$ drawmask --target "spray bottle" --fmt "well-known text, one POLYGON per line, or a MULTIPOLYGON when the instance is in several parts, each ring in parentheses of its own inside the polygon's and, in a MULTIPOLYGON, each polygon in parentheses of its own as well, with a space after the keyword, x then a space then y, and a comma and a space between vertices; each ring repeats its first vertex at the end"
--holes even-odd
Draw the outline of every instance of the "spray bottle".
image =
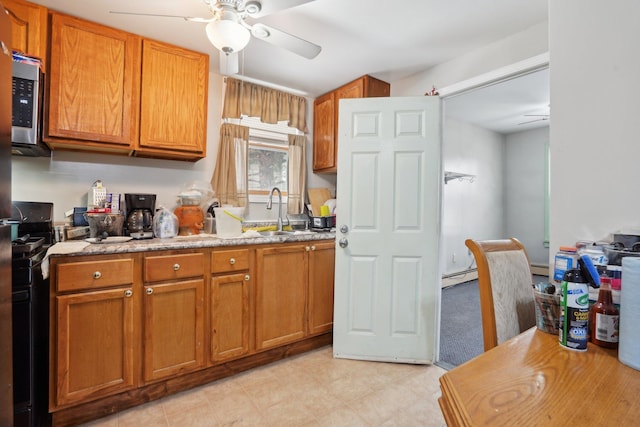
POLYGON ((589 318, 589 284, 597 289, 600 285, 600 280, 599 275, 591 259, 588 255, 584 254, 578 258, 578 268, 567 270, 564 275, 561 286, 560 309, 560 320, 559 341, 562 346, 572 350, 583 351, 587 350, 589 318))

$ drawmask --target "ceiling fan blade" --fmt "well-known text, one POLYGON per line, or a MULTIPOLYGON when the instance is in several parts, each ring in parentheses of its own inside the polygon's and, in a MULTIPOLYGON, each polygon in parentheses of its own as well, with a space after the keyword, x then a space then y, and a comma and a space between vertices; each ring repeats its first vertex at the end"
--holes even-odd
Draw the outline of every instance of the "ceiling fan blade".
POLYGON ((108 13, 115 14, 129 15, 140 16, 161 17, 174 18, 178 18, 183 19, 186 21, 207 23, 212 21, 216 18, 210 18, 192 17, 176 15, 153 14, 147 13, 126 12, 118 11, 111 11, 108 13))
MULTIPOLYGON (((260 12, 255 13, 249 15, 254 18, 259 18, 283 10, 298 6, 309 2, 314 0, 263 0, 258 2, 261 3, 261 7, 260 12)), ((251 4, 250 0, 246 2, 251 4)))
POLYGON ((238 52, 233 52, 229 54, 220 51, 219 56, 219 67, 221 75, 227 76, 236 75, 239 71, 239 67, 238 52))
POLYGON ((277 46, 281 47, 308 59, 313 59, 321 52, 322 48, 319 46, 303 39, 277 29, 258 23, 259 24, 254 24, 251 30, 253 36, 260 39, 277 46))

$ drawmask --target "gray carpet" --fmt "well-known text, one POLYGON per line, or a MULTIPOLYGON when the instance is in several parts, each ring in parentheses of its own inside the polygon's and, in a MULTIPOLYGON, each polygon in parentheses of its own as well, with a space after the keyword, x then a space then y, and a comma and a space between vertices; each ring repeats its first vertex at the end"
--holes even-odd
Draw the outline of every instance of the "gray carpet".
MULTIPOLYGON (((437 364, 446 369, 450 369, 471 359, 483 352, 483 340, 480 307, 478 284, 477 280, 473 280, 442 289, 441 310, 440 345, 440 358, 437 364)), ((533 275, 534 283, 543 282, 549 280, 547 276, 533 275)))

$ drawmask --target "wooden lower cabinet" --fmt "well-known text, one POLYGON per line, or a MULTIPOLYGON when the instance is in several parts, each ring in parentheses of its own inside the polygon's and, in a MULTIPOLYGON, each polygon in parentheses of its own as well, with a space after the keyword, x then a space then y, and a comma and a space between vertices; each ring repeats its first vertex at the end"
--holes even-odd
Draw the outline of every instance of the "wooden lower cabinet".
POLYGON ((308 309, 309 317, 309 334, 316 334, 331 331, 333 327, 333 313, 335 266, 335 242, 311 243, 311 251, 309 252, 309 305, 308 309))
POLYGON ((204 366, 204 279, 199 279, 145 286, 143 300, 144 344, 144 355, 143 374, 145 382, 154 381, 198 369, 204 366))
POLYGON ((250 343, 250 324, 252 320, 251 297, 250 299, 251 285, 250 257, 253 251, 246 248, 214 249, 211 258, 211 269, 212 275, 210 297, 210 335, 211 339, 210 358, 212 363, 216 363, 248 354, 251 348, 250 343))
POLYGON ((335 253, 334 242, 305 242, 301 244, 281 245, 256 250, 256 349, 265 349, 288 343, 312 335, 331 331, 333 326, 333 308, 335 253))
POLYGON ((170 251, 166 252, 145 254, 143 258, 143 298, 142 311, 144 336, 143 337, 143 378, 145 382, 155 381, 198 369, 204 367, 204 329, 205 253, 197 251, 170 251))
POLYGON ((78 293, 57 296, 55 313, 57 336, 55 348, 55 404, 61 406, 76 402, 95 399, 135 388, 137 384, 135 376, 135 343, 134 303, 135 295, 130 287, 78 293))
POLYGON ((211 328, 211 362, 216 362, 244 355, 249 352, 249 287, 250 275, 243 273, 238 273, 212 278, 211 289, 211 310, 210 314, 211 328))
POLYGON ((320 241, 142 252, 144 253, 51 257, 51 343, 50 408, 54 425, 74 425, 111 414, 115 412, 330 343, 333 315, 334 241, 320 241))

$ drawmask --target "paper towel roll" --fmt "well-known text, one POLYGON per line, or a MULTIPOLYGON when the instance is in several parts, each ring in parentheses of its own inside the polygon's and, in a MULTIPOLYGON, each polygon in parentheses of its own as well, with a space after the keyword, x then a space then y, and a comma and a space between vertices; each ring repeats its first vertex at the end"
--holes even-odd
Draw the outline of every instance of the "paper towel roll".
POLYGON ((619 346, 618 355, 620 362, 635 369, 640 370, 640 326, 640 258, 634 257, 624 257, 622 260, 622 280, 620 302, 619 346))

